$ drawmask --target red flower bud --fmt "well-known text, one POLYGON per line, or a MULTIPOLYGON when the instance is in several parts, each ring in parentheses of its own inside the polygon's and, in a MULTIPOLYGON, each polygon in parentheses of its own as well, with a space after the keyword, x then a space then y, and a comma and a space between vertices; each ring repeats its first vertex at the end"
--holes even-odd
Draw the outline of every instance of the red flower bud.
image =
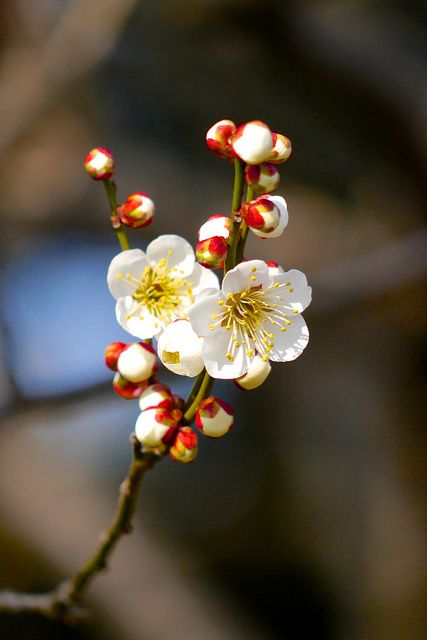
POLYGON ((267 161, 276 164, 280 164, 286 161, 290 156, 292 152, 292 148, 291 141, 284 135, 273 132, 272 134, 273 140, 273 148, 268 157, 267 156, 267 161))
POLYGON ((152 346, 143 342, 139 342, 128 345, 120 354, 117 361, 117 369, 124 378, 133 383, 139 383, 147 380, 154 375, 158 367, 156 351, 152 346))
POLYGON ((183 463, 187 463, 192 461, 196 458, 198 450, 198 441, 196 433, 194 433, 190 427, 186 426, 178 429, 173 438, 172 444, 169 451, 171 458, 175 461, 183 463))
POLYGON ((216 123, 210 128, 206 134, 206 143, 210 151, 219 157, 229 160, 234 160, 229 141, 230 136, 236 131, 236 125, 230 120, 225 119, 216 123))
POLYGON ((195 249, 197 261, 203 266, 207 268, 221 268, 223 267, 228 248, 227 241, 223 236, 215 236, 214 237, 203 240, 197 243, 195 249))
POLYGON ((138 418, 135 427, 135 433, 137 438, 143 445, 151 448, 160 446, 162 444, 166 444, 172 437, 182 417, 182 412, 176 409, 170 410, 159 407, 154 407, 143 410, 138 418))
POLYGON ((141 228, 147 226, 152 222, 155 211, 155 207, 153 202, 148 195, 142 192, 130 194, 122 206, 118 206, 117 213, 122 223, 126 226, 133 228, 141 228))
POLYGON ((247 165, 245 171, 247 184, 253 188, 256 193, 263 194, 272 192, 277 188, 280 182, 280 175, 276 167, 271 162, 264 162, 258 165, 247 165))
POLYGON ((271 152, 273 147, 273 141, 272 134, 268 126, 263 122, 259 120, 256 120, 244 123, 237 128, 235 133, 231 136, 230 140, 232 151, 235 156, 248 164, 254 165, 265 161, 271 152))
POLYGON ((201 402, 196 413, 195 423, 198 429, 204 433, 207 437, 215 438, 223 436, 233 427, 234 421, 234 413, 232 407, 227 403, 214 396, 211 396, 201 402))
POLYGON ((91 150, 86 156, 84 160, 84 167, 91 177, 95 180, 106 180, 112 177, 114 170, 114 162, 112 154, 108 149, 100 147, 91 150))

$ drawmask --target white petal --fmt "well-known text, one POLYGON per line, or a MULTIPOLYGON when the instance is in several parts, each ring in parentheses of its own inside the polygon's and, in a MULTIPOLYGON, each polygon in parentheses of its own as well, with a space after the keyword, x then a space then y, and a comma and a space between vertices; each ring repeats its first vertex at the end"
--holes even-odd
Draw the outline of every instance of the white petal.
POLYGON ((270 361, 283 362, 295 360, 303 351, 307 345, 309 340, 309 333, 308 328, 302 316, 298 315, 290 319, 291 323, 284 332, 279 331, 276 326, 266 322, 264 328, 270 333, 274 333, 275 337, 273 340, 274 346, 269 354, 270 361))
POLYGON ((251 357, 247 356, 246 348, 241 346, 233 352, 234 357, 232 362, 226 356, 230 346, 230 337, 231 332, 226 330, 225 328, 221 328, 221 330, 214 334, 205 338, 202 351, 202 354, 206 369, 211 376, 215 378, 228 379, 233 379, 241 376, 249 369, 252 359, 251 357))
POLYGON ((270 195, 265 196, 266 197, 274 203, 279 209, 284 222, 285 227, 287 226, 289 219, 287 204, 285 200, 282 196, 270 195))
POLYGON ((230 217, 222 216, 214 217, 213 216, 205 222, 200 228, 198 234, 198 240, 200 241, 217 236, 223 237, 228 239, 230 231, 229 229, 230 225, 230 217))
POLYGON ((171 276, 184 277, 192 273, 195 260, 195 255, 192 246, 184 239, 179 236, 170 234, 160 236, 151 242, 147 247, 146 254, 151 266, 155 266, 161 259, 166 259, 168 266, 172 268, 171 276))
POLYGON ((192 289, 193 295, 197 296, 203 289, 210 288, 219 289, 219 281, 217 275, 211 270, 201 266, 198 262, 195 262, 193 271, 190 275, 186 277, 186 280, 192 284, 192 289))
POLYGON ((158 355, 165 367, 177 374, 192 377, 198 375, 202 370, 204 366, 202 355, 202 349, 203 339, 198 337, 193 330, 189 321, 185 320, 178 320, 168 325, 160 337, 158 343, 158 355))
POLYGON ((119 299, 116 304, 116 316, 117 320, 122 327, 132 335, 141 339, 146 339, 151 338, 161 332, 165 325, 161 322, 145 308, 140 306, 138 310, 138 302, 134 300, 130 295, 119 299))
MULTIPOLYGON (((218 291, 214 289, 207 289, 200 294, 193 305, 188 311, 188 317, 193 329, 197 335, 202 336, 213 334, 215 330, 211 330, 208 328, 217 323, 218 319, 211 316, 221 314, 223 307, 218 304, 219 300, 224 300, 224 296, 218 291)), ((216 331, 217 331, 221 328, 219 322, 216 331)))
POLYGON ((113 296, 116 300, 123 296, 131 295, 134 289, 126 278, 127 273, 137 279, 140 279, 146 266, 148 266, 148 261, 144 252, 140 248, 123 251, 114 257, 109 266, 107 277, 107 281, 109 289, 113 296))
POLYGON ((261 284, 264 288, 268 284, 269 280, 269 272, 266 263, 260 260, 251 260, 239 264, 228 272, 225 276, 222 285, 223 294, 235 293, 243 291, 249 287, 254 287, 261 284))
POLYGON ((300 314, 310 304, 312 295, 312 289, 307 283, 307 279, 304 273, 296 269, 292 269, 272 278, 274 282, 278 282, 279 284, 290 283, 288 286, 280 287, 277 292, 284 298, 284 307, 300 314), (288 290, 293 289, 293 291, 288 290))

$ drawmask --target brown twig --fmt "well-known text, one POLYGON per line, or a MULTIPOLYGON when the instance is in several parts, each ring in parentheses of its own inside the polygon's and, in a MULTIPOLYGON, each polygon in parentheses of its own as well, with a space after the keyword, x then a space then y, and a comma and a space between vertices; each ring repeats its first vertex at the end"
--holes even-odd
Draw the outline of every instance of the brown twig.
POLYGON ((11 591, 0 591, 0 613, 16 614, 26 612, 40 615, 61 620, 67 623, 74 623, 87 617, 87 611, 76 604, 80 596, 97 574, 106 568, 108 559, 120 538, 132 530, 132 519, 135 511, 141 485, 146 472, 161 458, 153 453, 141 450, 141 446, 136 437, 132 435, 133 458, 126 477, 120 487, 120 494, 115 515, 109 527, 101 534, 99 544, 94 553, 80 569, 73 576, 62 583, 53 591, 42 594, 19 593, 11 591))

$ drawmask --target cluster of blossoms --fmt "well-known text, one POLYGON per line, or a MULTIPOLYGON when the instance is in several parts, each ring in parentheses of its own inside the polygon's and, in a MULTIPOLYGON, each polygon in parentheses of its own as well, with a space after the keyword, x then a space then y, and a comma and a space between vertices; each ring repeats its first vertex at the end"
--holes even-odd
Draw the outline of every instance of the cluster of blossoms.
MULTIPOLYGON (((209 438, 221 437, 230 431, 234 422, 233 410, 226 402, 209 394, 214 378, 233 380, 240 389, 251 390, 263 384, 271 370, 271 362, 284 362, 296 359, 307 346, 309 335, 302 313, 311 301, 311 290, 303 273, 295 269, 285 270, 275 262, 243 259, 243 249, 249 231, 262 238, 278 238, 288 225, 287 205, 283 197, 270 194, 278 187, 280 179, 277 167, 291 155, 291 142, 283 134, 273 132, 262 121, 253 121, 237 126, 230 120, 221 120, 208 130, 206 140, 209 150, 219 157, 235 163, 235 184, 231 217, 221 213, 213 214, 200 226, 195 251, 189 242, 176 235, 161 235, 147 245, 146 252, 121 245, 123 250, 111 260, 107 277, 108 287, 116 303, 117 322, 129 333, 141 341, 130 344, 115 341, 106 348, 106 363, 115 373, 112 387, 125 399, 138 399, 141 412, 136 422, 135 433, 142 446, 160 456, 168 452, 175 461, 190 462, 197 456, 197 433, 190 427, 193 422, 198 430, 209 438), (178 375, 198 378, 186 402, 157 380, 158 359, 168 369, 178 375), (214 269, 224 269, 221 284, 214 269), (244 182, 246 182, 246 197, 243 201, 244 182)), ((115 201, 115 187, 111 180, 114 169, 112 154, 106 149, 97 147, 85 157, 85 168, 94 179, 104 181, 112 209, 113 227, 118 231, 121 227, 140 228, 151 224, 155 211, 153 201, 143 192, 131 194, 121 205, 115 201)))

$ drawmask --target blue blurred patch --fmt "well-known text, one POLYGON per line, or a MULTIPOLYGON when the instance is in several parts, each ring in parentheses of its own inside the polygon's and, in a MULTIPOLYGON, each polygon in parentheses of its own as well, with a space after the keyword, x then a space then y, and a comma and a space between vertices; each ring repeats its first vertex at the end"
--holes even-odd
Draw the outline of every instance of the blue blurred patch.
POLYGON ((20 254, 14 255, 4 267, 1 279, 2 304, 1 317, 6 333, 8 367, 21 393, 28 398, 33 398, 71 393, 111 379, 112 374, 104 365, 103 355, 105 347, 109 342, 120 340, 129 343, 133 338, 121 329, 116 321, 114 310, 115 303, 107 288, 106 275, 110 261, 118 252, 116 243, 103 243, 78 233, 54 238, 39 237, 31 239, 31 244, 22 248, 20 254))

